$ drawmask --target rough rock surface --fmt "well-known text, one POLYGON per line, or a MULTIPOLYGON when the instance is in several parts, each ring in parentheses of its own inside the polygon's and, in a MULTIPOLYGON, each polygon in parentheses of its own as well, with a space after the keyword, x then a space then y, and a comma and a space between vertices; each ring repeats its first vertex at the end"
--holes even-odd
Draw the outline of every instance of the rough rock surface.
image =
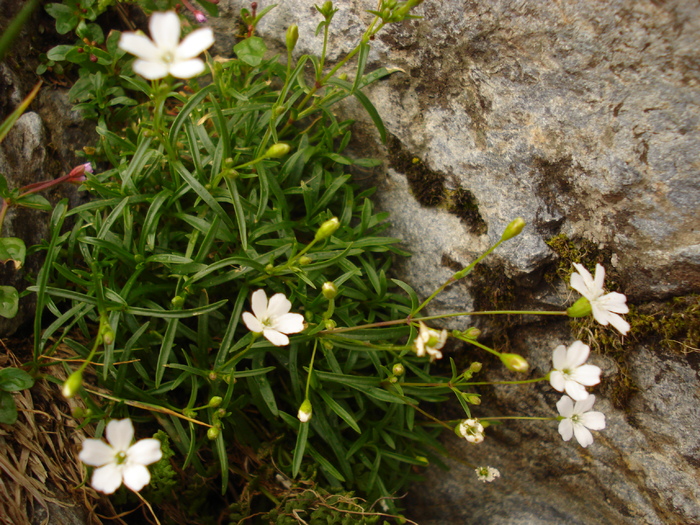
MULTIPOLYGON (((386 149, 371 151, 377 138, 362 111, 349 105, 343 111, 363 122, 356 134, 364 141, 362 155, 384 154, 389 168, 380 180, 379 205, 392 213, 394 231, 415 255, 396 270, 424 297, 497 239, 510 220, 521 215, 529 224, 523 235, 499 248, 487 264, 518 287, 518 305, 557 309, 572 299, 563 283, 551 285, 544 278, 558 258, 545 242, 560 233, 594 247, 593 260, 603 261, 633 305, 700 292, 699 169, 700 123, 700 5, 687 1, 617 0, 601 3, 576 0, 425 1, 418 10, 425 18, 389 28, 375 40, 369 67, 389 66, 403 69, 369 91, 392 136, 386 149)), ((588 449, 560 441, 555 422, 513 422, 489 429, 487 441, 475 448, 447 436, 445 443, 455 457, 450 474, 431 469, 427 483, 407 497, 414 518, 421 524, 661 524, 700 523, 697 429, 700 423, 697 348, 687 355, 633 337, 624 342, 622 354, 593 357, 604 371, 596 408, 606 413, 608 426, 588 449), (462 462, 497 466, 504 476, 488 486, 477 482, 473 470, 462 462), (622 383, 636 386, 621 399, 613 390, 622 383)), ((503 414, 555 416, 558 396, 547 384, 484 390, 483 416, 503 414)), ((548 372, 553 347, 574 340, 565 321, 508 327, 509 340, 533 365, 532 377, 548 372)), ((259 25, 259 34, 282 41, 287 26, 297 23, 301 34, 295 53, 319 53, 322 41, 312 35, 320 17, 306 0, 285 0, 259 25)), ((370 17, 363 10, 375 7, 374 1, 339 0, 331 45, 333 61, 352 48, 370 17)), ((473 287, 460 285, 452 287, 430 313, 468 309, 481 300, 473 287)), ((244 1, 228 0, 221 2, 223 17, 214 26, 229 29, 244 1)), ((503 368, 492 362, 484 374, 494 379, 504 378, 503 368)), ((231 50, 227 41, 219 51, 231 50)))

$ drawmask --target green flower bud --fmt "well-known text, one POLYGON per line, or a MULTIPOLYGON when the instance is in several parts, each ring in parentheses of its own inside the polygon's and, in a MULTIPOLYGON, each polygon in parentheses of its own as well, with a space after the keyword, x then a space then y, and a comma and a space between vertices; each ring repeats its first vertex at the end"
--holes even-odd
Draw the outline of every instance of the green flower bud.
POLYGON ((481 405, 481 400, 479 395, 473 394, 463 393, 463 396, 466 402, 473 405, 481 405))
POLYGON ((295 23, 287 28, 286 37, 286 46, 288 51, 291 52, 295 47, 298 40, 299 34, 298 27, 295 23))
POLYGON ((478 362, 472 362, 470 366, 469 371, 473 373, 477 373, 481 371, 482 367, 482 363, 478 362))
POLYGON ((210 440, 215 440, 219 437, 220 433, 220 428, 215 426, 214 427, 210 427, 207 431, 207 438, 210 440))
POLYGON ((527 372, 529 368, 528 362, 521 356, 517 354, 507 353, 501 353, 500 358, 503 363, 509 370, 517 372, 527 372))
POLYGON ((67 379, 64 383, 62 390, 64 397, 68 398, 72 398, 77 394, 81 387, 83 378, 82 371, 79 370, 72 373, 67 379))
POLYGON ((309 257, 307 256, 303 256, 299 258, 298 263, 298 264, 302 266, 310 264, 310 263, 314 261, 309 257))
POLYGON ((109 327, 107 325, 102 331, 102 339, 103 343, 107 345, 112 345, 110 344, 114 343, 115 335, 114 331, 109 327))
POLYGON ((277 158, 281 157, 285 155, 289 152, 291 148, 288 144, 282 143, 278 143, 269 147, 267 151, 264 156, 266 158, 277 158))
POLYGON ((403 364, 399 363, 395 364, 394 364, 392 368, 392 372, 394 376, 402 376, 405 372, 405 368, 403 364))
POLYGON ((585 317, 591 315, 592 311, 591 307, 590 302, 586 297, 580 297, 572 306, 567 309, 567 315, 570 317, 585 317))
POLYGON ((475 327, 471 327, 463 333, 463 336, 470 339, 477 339, 481 334, 481 330, 475 327))
POLYGON ((327 281, 322 286, 322 293, 325 298, 330 301, 336 297, 338 293, 338 288, 333 282, 327 281))
POLYGON ((81 407, 74 407, 71 413, 74 418, 85 418, 87 414, 87 410, 86 410, 81 407))
POLYGON ((224 167, 229 169, 233 167, 234 165, 234 160, 231 158, 229 157, 225 159, 223 163, 224 165, 224 167))
POLYGON ((326 319, 325 321, 324 319, 324 324, 327 330, 331 330, 335 329, 337 325, 335 321, 331 319, 326 319))
POLYGON ((189 408, 185 408, 184 410, 183 408, 183 414, 185 417, 192 418, 192 419, 196 417, 196 411, 193 409, 189 408))
POLYGON ((315 240, 321 240, 329 237, 339 229, 340 225, 339 221, 337 217, 333 217, 333 218, 326 221, 320 226, 315 235, 315 240))
POLYGON ((524 227, 525 227, 526 223, 522 218, 518 217, 511 222, 506 228, 501 238, 504 241, 512 238, 520 234, 524 227))
POLYGON ((177 308, 177 309, 181 308, 184 304, 185 298, 179 295, 174 297, 171 300, 171 304, 173 308, 177 308))
POLYGON ((303 423, 307 422, 311 419, 312 415, 312 407, 311 402, 306 398, 300 407, 297 415, 299 420, 303 423))
POLYGON ((213 371, 213 370, 209 372, 208 377, 210 381, 215 381, 219 378, 217 372, 213 371))
POLYGON ((208 406, 211 408, 216 408, 220 406, 223 400, 222 397, 218 396, 213 396, 209 401, 208 406))

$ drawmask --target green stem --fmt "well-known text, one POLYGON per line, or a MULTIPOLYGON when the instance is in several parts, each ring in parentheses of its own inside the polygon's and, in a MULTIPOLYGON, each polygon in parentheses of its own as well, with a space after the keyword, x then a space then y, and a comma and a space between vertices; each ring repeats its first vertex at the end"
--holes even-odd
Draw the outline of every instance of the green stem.
POLYGON ((558 417, 546 417, 524 416, 503 416, 499 417, 480 417, 479 419, 480 421, 499 420, 548 420, 546 421, 553 420, 558 420, 558 417))
POLYGON ((247 347, 242 350, 237 354, 223 364, 219 369, 219 371, 225 370, 230 366, 235 364, 239 360, 251 349, 253 345, 260 335, 260 334, 252 331, 252 337, 250 342, 247 347))
POLYGON ((305 392, 305 400, 308 400, 310 387, 311 378, 313 371, 314 362, 318 343, 318 339, 314 339, 314 346, 310 362, 309 367, 307 378, 305 392))

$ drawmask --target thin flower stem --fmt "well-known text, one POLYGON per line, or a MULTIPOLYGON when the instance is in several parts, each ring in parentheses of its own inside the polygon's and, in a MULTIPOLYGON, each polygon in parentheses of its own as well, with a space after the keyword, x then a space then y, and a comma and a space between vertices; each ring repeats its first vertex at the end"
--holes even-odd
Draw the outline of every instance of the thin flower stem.
POLYGON ((304 399, 308 401, 310 386, 311 378, 313 371, 314 362, 318 344, 318 339, 314 339, 314 345, 308 371, 306 386, 305 391, 305 395, 304 399))
POLYGON ((499 420, 544 420, 548 421, 553 420, 558 420, 558 417, 547 417, 525 416, 502 416, 498 417, 480 417, 479 419, 480 421, 499 420))
POLYGON ((548 380, 548 376, 526 380, 501 381, 469 382, 461 382, 453 383, 449 382, 439 383, 409 383, 405 382, 400 384, 403 387, 433 387, 431 388, 440 387, 450 388, 453 387, 475 386, 494 385, 510 385, 534 383, 548 380))
POLYGON ((500 358, 502 354, 494 349, 480 343, 474 339, 458 337, 458 339, 478 347, 500 358))
POLYGON ((234 356, 221 366, 219 370, 226 370, 230 366, 234 364, 239 360, 250 350, 260 334, 252 332, 252 337, 250 342, 247 347, 242 350, 234 356))

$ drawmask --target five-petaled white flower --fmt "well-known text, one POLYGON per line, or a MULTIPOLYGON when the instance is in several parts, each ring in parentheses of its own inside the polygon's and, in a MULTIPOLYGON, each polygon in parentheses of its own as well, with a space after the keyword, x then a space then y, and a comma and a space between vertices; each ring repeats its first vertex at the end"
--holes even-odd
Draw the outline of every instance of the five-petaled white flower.
POLYGON ((458 427, 458 431, 461 436, 465 438, 468 442, 476 444, 483 442, 484 438, 484 426, 476 419, 466 419, 461 421, 458 427))
POLYGON ((133 70, 147 79, 152 80, 165 77, 169 74, 179 78, 190 78, 198 75, 204 71, 205 67, 204 62, 196 57, 211 46, 214 42, 213 31, 209 28, 200 28, 189 34, 183 41, 179 42, 181 28, 179 16, 173 11, 152 13, 149 24, 152 40, 142 34, 133 32, 126 32, 121 35, 118 46, 122 49, 138 57, 133 66, 133 70))
POLYGON ((553 353, 553 363, 554 369, 550 372, 549 379, 553 388, 560 392, 566 392, 573 400, 580 401, 586 399, 589 395, 584 386, 593 386, 600 382, 601 369, 597 366, 584 364, 589 355, 590 348, 581 341, 575 341, 568 349, 563 345, 558 346, 553 353))
POLYGON ((485 482, 493 482, 496 478, 500 477, 500 473, 498 469, 489 466, 484 467, 479 467, 474 469, 476 473, 479 480, 485 482))
POLYGON ((570 282, 571 286, 589 301, 593 316, 597 322, 604 326, 611 325, 624 335, 629 331, 630 325, 619 314, 628 313, 629 309, 626 303, 626 295, 616 292, 604 294, 603 286, 605 275, 605 271, 602 265, 596 263, 595 278, 580 264, 574 263, 577 272, 572 273, 570 282))
POLYGON ((113 494, 123 482, 128 488, 138 493, 150 480, 150 472, 145 466, 160 460, 162 456, 161 445, 160 441, 152 438, 140 440, 131 445, 134 435, 134 426, 129 418, 120 420, 112 420, 107 424, 105 433, 108 444, 98 439, 86 439, 83 443, 83 447, 78 458, 85 464, 96 467, 92 476, 91 485, 97 490, 107 494, 113 494))
POLYGON ((278 293, 272 296, 269 301, 264 290, 260 289, 253 293, 251 301, 253 313, 245 312, 242 315, 243 320, 248 329, 256 333, 260 333, 275 346, 285 346, 289 344, 289 339, 286 334, 300 333, 304 328, 304 315, 289 312, 291 308, 291 303, 284 294, 278 293))
POLYGON ((426 354, 430 356, 430 360, 441 359, 443 356, 440 350, 445 344, 448 334, 446 330, 438 331, 430 328, 422 322, 419 321, 419 333, 413 342, 417 357, 424 357, 426 354))
POLYGON ((573 434, 582 447, 586 447, 593 443, 593 437, 589 429, 594 430, 601 430, 605 428, 605 417, 603 413, 595 411, 590 411, 595 401, 595 396, 590 394, 587 399, 574 403, 570 397, 565 395, 556 404, 558 410, 561 417, 558 430, 564 440, 569 441, 573 434))

